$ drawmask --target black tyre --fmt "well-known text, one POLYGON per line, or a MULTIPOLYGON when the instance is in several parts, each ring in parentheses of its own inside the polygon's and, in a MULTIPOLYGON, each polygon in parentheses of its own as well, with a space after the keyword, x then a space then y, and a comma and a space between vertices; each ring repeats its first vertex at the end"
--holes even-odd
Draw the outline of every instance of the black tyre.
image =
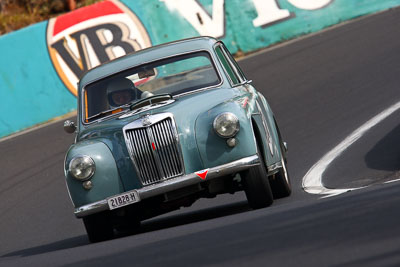
POLYGON ((83 220, 87 233, 90 242, 94 243, 95 242, 99 242, 111 239, 114 235, 113 228, 111 221, 107 213, 102 212, 104 213, 100 213, 87 216, 83 218, 83 220))
POLYGON ((274 199, 282 198, 284 197, 288 197, 291 193, 291 184, 289 174, 286 166, 287 164, 286 153, 286 149, 281 138, 278 127, 278 134, 279 138, 281 155, 282 155, 281 160, 281 164, 282 166, 277 173, 271 176, 270 177, 270 184, 273 194, 274 199))
POLYGON ((115 228, 117 232, 127 234, 134 234, 139 233, 140 229, 141 223, 137 216, 134 214, 130 213, 122 218, 121 217, 119 221, 115 226, 115 228))
POLYGON ((273 202, 273 197, 269 182, 269 181, 266 169, 261 155, 260 157, 261 164, 257 166, 251 168, 245 172, 242 173, 242 177, 244 189, 249 205, 253 209, 257 209, 266 207, 270 206, 273 202))

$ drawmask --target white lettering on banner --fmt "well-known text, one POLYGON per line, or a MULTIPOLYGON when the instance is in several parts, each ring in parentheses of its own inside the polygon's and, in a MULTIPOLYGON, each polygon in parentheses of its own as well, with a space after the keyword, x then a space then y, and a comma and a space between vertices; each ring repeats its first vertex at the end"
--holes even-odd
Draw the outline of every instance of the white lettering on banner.
POLYGON ((286 0, 290 3, 296 7, 301 9, 308 10, 313 10, 322 8, 330 4, 333 0, 286 0))
POLYGON ((291 15, 289 11, 284 9, 280 9, 280 8, 277 3, 276 0, 253 0, 254 5, 258 14, 258 17, 253 20, 253 25, 256 27, 265 26, 272 23, 286 19, 291 17, 291 15))
POLYGON ((201 4, 200 4, 195 0, 163 0, 169 9, 176 10, 197 30, 200 35, 205 35, 214 37, 219 38, 224 36, 225 28, 224 18, 225 14, 224 9, 224 0, 213 0, 212 9, 212 15, 209 15, 201 4))
MULTIPOLYGON (((218 38, 224 37, 225 32, 225 15, 224 8, 225 0, 213 0, 212 5, 212 15, 208 14, 202 5, 196 0, 159 0, 165 3, 170 10, 177 10, 181 16, 185 18, 198 32, 201 35, 206 35, 218 38)), ((294 17, 294 13, 290 13, 288 9, 281 9, 277 1, 278 0, 251 0, 253 3, 257 13, 257 17, 253 21, 253 25, 256 27, 262 27, 294 17)), ((299 9, 310 10, 314 10, 322 8, 330 4, 334 0, 286 0, 291 4, 299 9)))

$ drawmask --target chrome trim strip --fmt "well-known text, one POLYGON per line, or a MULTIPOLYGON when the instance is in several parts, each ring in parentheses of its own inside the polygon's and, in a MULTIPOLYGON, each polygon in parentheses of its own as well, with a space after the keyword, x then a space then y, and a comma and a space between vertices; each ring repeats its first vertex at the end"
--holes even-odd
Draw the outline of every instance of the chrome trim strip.
MULTIPOLYGON (((125 192, 123 193, 137 192, 140 200, 148 198, 181 188, 191 185, 197 184, 203 182, 194 172, 189 174, 177 177, 155 184, 138 189, 125 192)), ((253 166, 259 165, 260 161, 257 155, 246 157, 235 161, 211 168, 209 168, 206 181, 245 170, 253 166)), ((76 208, 74 213, 77 218, 81 218, 93 214, 103 211, 109 210, 108 204, 106 199, 76 208)))
POLYGON ((81 218, 85 216, 100 212, 102 211, 109 210, 107 200, 102 200, 86 205, 85 205, 75 209, 74 213, 77 218, 81 218))
MULTIPOLYGON (((267 140, 269 149, 269 151, 272 157, 274 157, 274 153, 272 143, 273 142, 271 134, 268 126, 266 120, 265 116, 259 102, 256 99, 256 105, 261 114, 262 122, 262 123, 264 127, 265 132, 267 136, 267 140)), ((265 111, 265 106, 264 109, 265 111)))
POLYGON ((273 164, 269 166, 268 166, 267 170, 268 168, 268 176, 269 176, 278 172, 279 169, 283 167, 282 162, 280 161, 278 162, 273 164))
POLYGON ((225 76, 227 77, 231 87, 236 87, 242 85, 244 85, 246 82, 247 81, 243 74, 242 71, 241 72, 243 75, 239 75, 237 69, 237 68, 233 63, 227 54, 224 48, 224 44, 222 42, 218 42, 213 45, 213 50, 215 55, 217 53, 215 49, 218 47, 221 47, 221 50, 224 55, 224 56, 228 63, 231 67, 237 77, 241 80, 241 77, 239 76, 243 76, 243 78, 245 78, 245 80, 240 82, 240 83, 235 84, 232 80, 230 76, 230 75, 227 74, 228 72, 225 68, 219 57, 217 55, 216 57, 222 68, 225 72, 225 76))

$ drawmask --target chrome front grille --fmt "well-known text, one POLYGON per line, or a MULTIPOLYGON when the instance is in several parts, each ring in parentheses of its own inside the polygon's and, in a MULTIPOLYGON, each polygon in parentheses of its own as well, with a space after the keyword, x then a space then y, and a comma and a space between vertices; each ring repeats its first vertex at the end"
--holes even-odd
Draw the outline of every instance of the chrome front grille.
POLYGON ((159 114, 140 119, 124 127, 124 133, 128 149, 131 157, 139 174, 143 185, 148 185, 183 174, 184 167, 179 147, 176 129, 171 115, 159 114))

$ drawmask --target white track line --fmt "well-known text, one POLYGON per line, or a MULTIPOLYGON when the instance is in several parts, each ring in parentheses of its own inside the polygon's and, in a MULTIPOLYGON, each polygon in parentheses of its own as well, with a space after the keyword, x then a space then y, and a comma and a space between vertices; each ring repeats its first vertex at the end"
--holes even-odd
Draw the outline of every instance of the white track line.
POLYGON ((360 127, 353 132, 334 148, 326 154, 315 164, 314 164, 303 178, 302 182, 302 186, 305 191, 311 194, 315 194, 328 195, 325 197, 341 194, 350 191, 355 190, 361 188, 330 189, 323 186, 322 180, 322 176, 325 171, 332 162, 339 156, 351 145, 359 139, 369 130, 392 114, 400 108, 400 101, 380 113, 368 121, 360 127))
POLYGON ((391 180, 384 183, 385 184, 387 184, 400 181, 400 179, 394 179, 396 180, 391 180))

